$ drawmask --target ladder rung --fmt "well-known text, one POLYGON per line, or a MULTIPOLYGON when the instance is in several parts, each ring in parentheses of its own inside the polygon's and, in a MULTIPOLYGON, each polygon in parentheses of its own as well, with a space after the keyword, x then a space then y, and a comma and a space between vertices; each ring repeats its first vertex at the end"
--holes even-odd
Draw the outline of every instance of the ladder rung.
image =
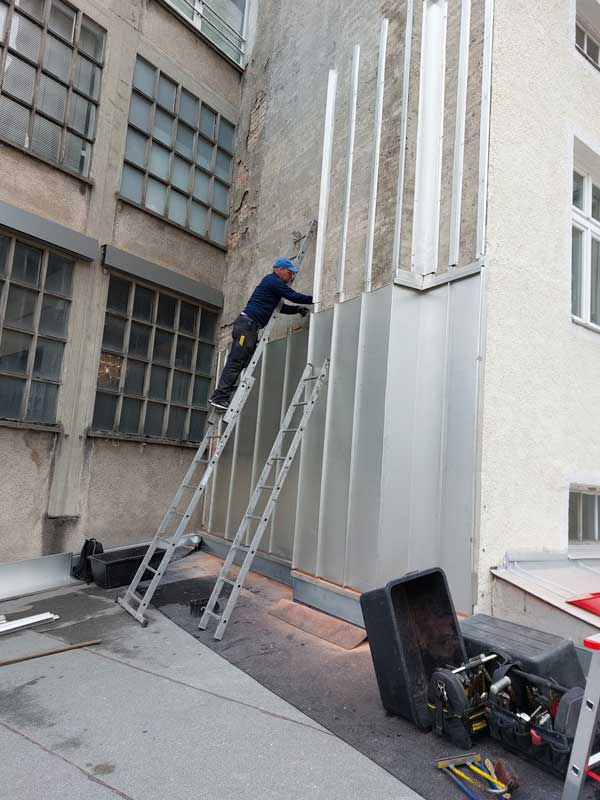
POLYGON ((310 401, 302 401, 294 404, 295 407, 305 406, 309 404, 310 401))
POLYGON ((149 571, 154 574, 157 574, 158 570, 148 564, 146 567, 146 570, 149 571))
POLYGON ((214 618, 218 620, 222 619, 221 618, 221 615, 214 612, 208 609, 206 609, 203 613, 213 617, 214 618))
POLYGON ((273 457, 269 460, 274 461, 284 461, 289 457, 287 456, 280 456, 278 457, 273 457))
POLYGON ((250 519, 260 520, 263 518, 262 515, 257 515, 247 514, 246 513, 245 518, 250 519))
POLYGON ((237 581, 226 578, 222 578, 222 582, 225 584, 227 584, 233 587, 236 585, 236 582, 237 581))
POLYGON ((197 487, 197 485, 193 484, 182 484, 180 488, 193 489, 195 490, 197 487))
POLYGON ((281 429, 281 433, 297 432, 300 429, 298 428, 289 428, 285 429, 281 429))
POLYGON ((258 488, 262 490, 272 490, 276 487, 273 485, 259 485, 258 488))
POLYGON ((172 540, 168 539, 159 538, 157 542, 168 546, 174 546, 175 543, 172 540))
POLYGON ((303 379, 304 381, 305 382, 319 380, 317 379, 321 376, 317 375, 316 376, 308 377, 303 379))
POLYGON ((177 516, 182 518, 186 516, 186 512, 180 512, 175 510, 171 510, 169 513, 173 516, 177 516))

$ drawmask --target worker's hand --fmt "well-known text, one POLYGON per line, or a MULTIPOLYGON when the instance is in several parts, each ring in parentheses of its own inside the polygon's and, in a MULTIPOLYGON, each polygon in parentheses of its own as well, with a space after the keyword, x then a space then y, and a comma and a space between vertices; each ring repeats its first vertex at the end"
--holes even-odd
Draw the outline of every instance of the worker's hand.
POLYGON ((299 314, 303 317, 307 316, 310 312, 308 308, 304 307, 300 307, 298 310, 298 314, 299 314))

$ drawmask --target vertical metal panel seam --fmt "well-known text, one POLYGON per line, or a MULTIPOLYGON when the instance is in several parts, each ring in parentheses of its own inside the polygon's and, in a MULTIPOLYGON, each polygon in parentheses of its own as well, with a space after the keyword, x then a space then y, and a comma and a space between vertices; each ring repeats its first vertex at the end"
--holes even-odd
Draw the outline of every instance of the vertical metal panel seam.
POLYGON ((489 163, 490 130, 491 122, 491 93, 494 15, 494 0, 485 0, 484 47, 483 54, 481 111, 480 122, 479 182, 477 225, 477 240, 476 259, 480 259, 486 253, 487 202, 489 163))

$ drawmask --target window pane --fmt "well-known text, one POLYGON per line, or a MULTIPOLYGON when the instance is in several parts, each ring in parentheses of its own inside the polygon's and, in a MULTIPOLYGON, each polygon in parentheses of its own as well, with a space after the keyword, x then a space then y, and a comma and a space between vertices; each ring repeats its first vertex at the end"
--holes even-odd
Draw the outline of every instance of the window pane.
POLYGON ((49 22, 49 28, 59 34, 64 38, 72 42, 74 34, 76 16, 76 12, 67 6, 59 0, 52 0, 52 4, 49 22))
POLYGON ((177 128, 176 144, 175 146, 177 151, 191 159, 193 158, 194 138, 194 131, 179 121, 177 128))
POLYGON ((600 324, 600 244, 597 239, 592 239, 591 270, 591 303, 590 318, 592 323, 600 324))
POLYGON ((152 366, 151 371, 148 394, 150 398, 159 400, 166 399, 167 386, 169 371, 167 368, 155 366, 152 366))
POLYGON ((569 492, 569 540, 574 541, 579 541, 580 508, 580 494, 576 492, 569 492))
POLYGON ((208 138, 214 139, 216 119, 216 114, 205 106, 203 105, 201 110, 200 121, 200 129, 208 138))
POLYGON ((576 43, 580 48, 584 48, 585 38, 585 32, 581 27, 577 25, 576 28, 576 43))
POLYGON ((153 179, 149 179, 147 186, 145 206, 161 215, 164 215, 166 202, 166 186, 153 179))
POLYGON ((187 409, 178 408, 174 406, 170 406, 169 411, 169 418, 167 430, 167 437, 180 440, 184 438, 185 432, 185 425, 187 413, 187 409))
POLYGON ((588 36, 587 39, 587 53, 590 58, 596 63, 598 63, 600 54, 598 45, 588 36))
POLYGON ((198 199, 208 203, 210 184, 210 177, 205 173, 200 170, 196 169, 195 173, 193 194, 198 199))
POLYGON ((125 320, 107 315, 106 316, 104 326, 104 333, 102 346, 105 348, 121 351, 123 350, 123 341, 125 330, 125 320))
POLYGON ((12 21, 9 39, 10 46, 15 50, 33 61, 37 61, 41 40, 41 28, 18 14, 14 14, 12 21))
POLYGON ((116 396, 102 393, 97 393, 96 398, 92 427, 96 430, 100 430, 109 431, 113 429, 114 421, 118 398, 116 396))
POLYGON ((124 387, 124 391, 127 393, 142 395, 143 393, 146 368, 145 364, 128 359, 124 387))
POLYGON ((26 334, 18 333, 9 330, 5 330, 2 335, 0 346, 0 370, 9 372, 26 373, 30 345, 32 341, 32 337, 26 334))
POLYGON ((196 361, 196 370, 209 375, 212 374, 213 346, 212 346, 202 342, 198 342, 198 347, 196 361))
POLYGON ((91 144, 85 141, 79 137, 67 131, 65 134, 65 149, 63 163, 65 166, 77 172, 86 177, 89 176, 91 157, 91 144))
POLYGON ((49 256, 46 275, 45 286, 46 290, 59 293, 70 297, 72 292, 73 262, 58 255, 51 253, 49 256))
POLYGON ((169 167, 170 151, 155 143, 152 143, 149 164, 149 168, 151 172, 164 179, 167 180, 169 175, 169 167))
POLYGON ((29 104, 32 104, 35 76, 35 69, 24 61, 8 53, 6 59, 5 71, 3 85, 3 89, 15 97, 29 104))
POLYGON ((96 112, 96 106, 92 103, 81 96, 74 93, 71 96, 69 108, 69 125, 79 133, 88 138, 93 138, 95 130, 96 112))
POLYGON ((232 153, 234 149, 234 135, 235 129, 233 125, 221 117, 219 127, 218 144, 232 153))
POLYGON ((213 213, 211 217, 210 230, 209 238, 220 244, 225 245, 226 240, 226 236, 225 232, 226 228, 226 220, 218 215, 213 213))
POLYGON ((60 149, 61 127, 40 116, 35 116, 31 148, 34 151, 43 157, 53 161, 58 161, 60 149))
POLYGON ((173 297, 160 293, 159 298, 157 317, 157 324, 172 329, 174 328, 177 300, 173 297))
POLYGON ((592 187, 592 217, 600 222, 600 188, 593 184, 592 187))
POLYGON ((171 394, 171 401, 181 403, 187 404, 188 400, 188 395, 191 377, 190 374, 181 372, 175 371, 173 375, 173 380, 171 394))
POLYGON ((81 91, 94 99, 98 100, 101 80, 101 72, 100 68, 85 58, 78 54, 76 58, 73 79, 74 86, 81 91))
POLYGON ((221 150, 218 150, 215 168, 215 174, 219 177, 228 182, 231 182, 232 164, 232 158, 221 150))
POLYGON ((185 369, 191 369, 192 367, 193 349, 194 341, 186 337, 179 335, 176 348, 175 366, 184 368, 185 369))
POLYGON ((2 3, 0 3, 0 42, 4 41, 4 32, 7 15, 8 7, 2 3))
POLYGON ((207 235, 208 217, 208 210, 203 206, 192 202, 191 206, 190 221, 190 226, 192 230, 201 235, 207 235))
POLYGON ((143 174, 128 165, 124 165, 123 170, 121 188, 121 193, 124 197, 137 203, 141 204, 142 200, 143 184, 143 174))
POLYGON ((21 407, 25 385, 25 381, 19 379, 0 376, 0 418, 17 419, 21 417, 21 407))
POLYGON ((151 321, 153 312, 154 298, 155 292, 142 286, 136 286, 133 309, 133 317, 147 321, 151 321))
POLYGON ((21 282, 26 283, 32 286, 38 286, 42 257, 42 251, 17 242, 15 248, 12 272, 12 278, 21 282))
POLYGON ((215 208, 227 214, 228 209, 229 193, 228 187, 215 180, 214 182, 213 195, 213 199, 212 203, 215 208))
POLYGON ((107 302, 107 308, 113 311, 125 314, 127 313, 129 298, 129 293, 131 285, 129 281, 124 280, 113 275, 110 279, 107 302))
POLYGON ((193 405, 198 406, 206 406, 208 402, 209 391, 211 383, 210 379, 197 376, 194 381, 193 400, 193 405))
POLYGON ((0 235, 0 275, 5 274, 7 270, 8 255, 10 246, 10 239, 6 236, 0 235))
POLYGON ((179 116, 193 127, 195 128, 197 124, 198 99, 187 91, 183 90, 182 89, 180 97, 179 116))
POLYGON ((142 401, 129 398, 123 398, 119 426, 119 431, 124 433, 135 434, 139 433, 140 413, 141 413, 142 401))
POLYGON ((187 206, 187 198, 177 192, 172 190, 169 197, 169 204, 168 215, 171 220, 183 226, 186 224, 187 206))
POLYGON ((44 295, 42 306, 39 328, 40 333, 63 338, 67 338, 67 334, 69 311, 69 302, 49 295, 44 295))
POLYGON ((148 96, 153 97, 156 72, 155 68, 150 64, 138 56, 135 65, 133 79, 133 86, 137 88, 148 96))
POLYGON ((212 342, 214 339, 217 319, 217 315, 202 309, 199 336, 212 342))
POLYGON ((11 286, 9 292, 5 320, 6 325, 29 331, 33 331, 33 326, 36 300, 38 296, 37 292, 32 291, 15 286, 11 286))
POLYGON ((26 143, 29 120, 29 114, 28 110, 6 97, 0 97, 0 137, 10 140, 23 147, 26 143))
POLYGON ((201 411, 193 410, 192 409, 190 421, 190 427, 188 439, 192 441, 199 442, 204 438, 205 429, 206 413, 201 411))
POLYGON ((582 253, 583 233, 579 229, 572 227, 572 274, 571 297, 571 311, 574 316, 581 317, 582 305, 581 297, 582 293, 582 253))
POLYGON ((165 363, 170 363, 173 338, 173 335, 157 329, 155 332, 154 346, 153 351, 153 361, 165 363))
POLYGON ((150 132, 150 119, 152 107, 150 103, 137 94, 132 94, 129 116, 130 122, 142 130, 148 133, 150 132))
POLYGON ((37 98, 37 107, 45 113, 57 120, 63 123, 65 114, 67 94, 67 89, 61 84, 47 76, 43 75, 40 78, 39 88, 37 98))
POLYGON ((98 372, 98 386, 102 388, 118 391, 120 382, 123 360, 123 358, 109 353, 101 353, 98 372))
POLYGON ((157 101, 163 106, 170 111, 173 112, 175 108, 176 93, 177 89, 175 84, 164 76, 160 74, 158 86, 157 101))
POLYGON ((156 139, 169 146, 172 146, 173 142, 173 118, 165 112, 157 108, 155 112, 153 135, 156 139))
POLYGON ((171 181, 171 183, 186 192, 189 192, 189 188, 191 169, 191 165, 187 162, 180 158, 175 157, 173 163, 173 171, 171 181))
POLYGON ((196 157, 196 162, 200 165, 210 170, 212 169, 212 163, 213 145, 201 137, 198 137, 196 157))
POLYGON ((51 72, 64 81, 68 81, 73 51, 67 45, 50 35, 48 35, 46 41, 44 57, 44 65, 47 70, 51 72))
POLYGON ((179 325, 178 326, 180 331, 184 331, 193 335, 195 333, 195 329, 197 317, 197 308, 194 306, 182 301, 180 307, 179 325))
POLYGON ((582 496, 582 541, 597 541, 596 533, 595 518, 596 495, 584 494, 582 496))
POLYGON ((79 39, 79 48, 98 61, 102 61, 104 52, 105 32, 94 22, 84 15, 82 21, 79 39))
POLYGON ((135 355, 145 359, 147 359, 150 339, 151 328, 132 322, 130 333, 128 353, 131 355, 135 355))
POLYGON ((151 436, 162 436, 162 425, 165 406, 161 405, 161 404, 148 402, 146 410, 144 429, 144 434, 151 436))
POLYGON ((126 142, 125 158, 142 167, 145 165, 146 159, 146 147, 148 139, 130 127, 128 130, 126 142))
POLYGON ((60 342, 38 338, 36 348, 33 372, 34 377, 46 378, 53 380, 60 380, 62 369, 62 361, 64 349, 64 344, 60 342))
POLYGON ((56 385, 31 381, 30 390, 28 402, 27 419, 34 422, 53 424, 56 419, 56 409, 58 393, 58 386, 56 385))
POLYGON ((15 4, 17 7, 22 9, 38 19, 42 19, 44 6, 44 0, 16 0, 15 4))

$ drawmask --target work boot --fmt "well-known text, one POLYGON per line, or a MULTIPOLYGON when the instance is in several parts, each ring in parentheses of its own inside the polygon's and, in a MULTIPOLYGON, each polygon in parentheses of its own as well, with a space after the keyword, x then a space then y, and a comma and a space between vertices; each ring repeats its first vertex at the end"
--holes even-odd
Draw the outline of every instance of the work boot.
POLYGON ((214 400, 209 398, 209 404, 217 411, 223 413, 228 410, 229 405, 226 401, 214 400))

